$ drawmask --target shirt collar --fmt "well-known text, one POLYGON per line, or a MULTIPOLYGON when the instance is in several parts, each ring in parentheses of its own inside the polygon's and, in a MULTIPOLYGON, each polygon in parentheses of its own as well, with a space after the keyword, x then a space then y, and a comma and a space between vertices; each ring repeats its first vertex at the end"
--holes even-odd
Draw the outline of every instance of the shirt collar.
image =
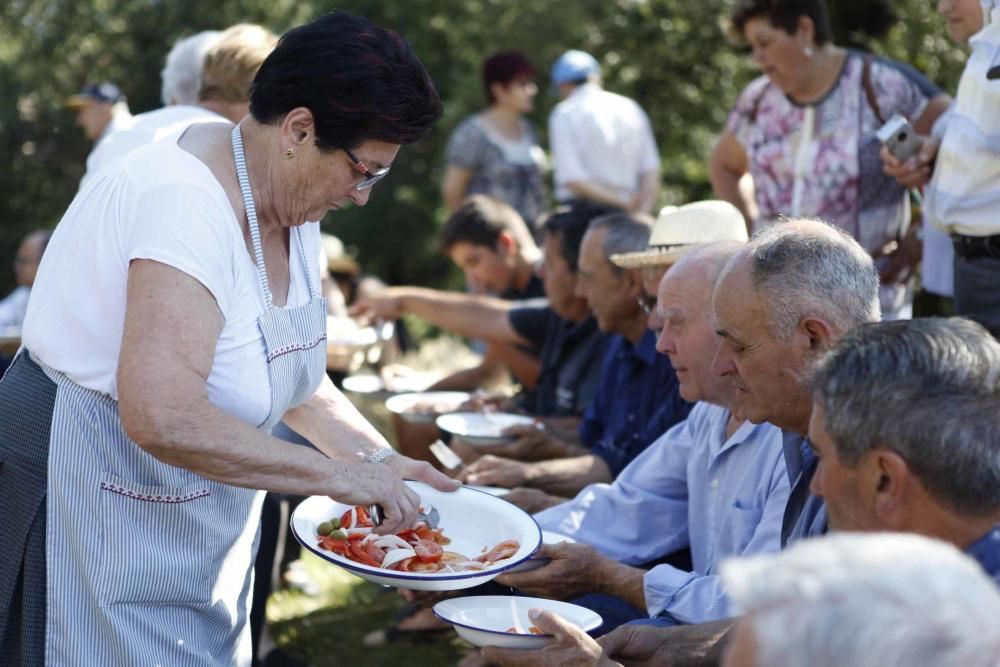
POLYGON ((965 552, 981 564, 983 568, 989 575, 995 579, 1000 578, 1000 526, 996 526, 990 531, 970 546, 965 552))

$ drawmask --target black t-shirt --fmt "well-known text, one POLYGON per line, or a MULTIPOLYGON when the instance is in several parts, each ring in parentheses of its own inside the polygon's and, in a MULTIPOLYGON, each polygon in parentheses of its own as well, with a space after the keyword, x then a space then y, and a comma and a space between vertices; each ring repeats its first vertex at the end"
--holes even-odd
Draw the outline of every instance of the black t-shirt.
POLYGON ((531 342, 532 346, 540 350, 541 370, 535 389, 521 393, 519 400, 521 407, 530 413, 540 416, 581 416, 596 392, 601 372, 605 346, 608 337, 599 330, 593 316, 580 324, 560 318, 548 305, 525 305, 511 310, 508 315, 511 326, 520 336, 531 342))

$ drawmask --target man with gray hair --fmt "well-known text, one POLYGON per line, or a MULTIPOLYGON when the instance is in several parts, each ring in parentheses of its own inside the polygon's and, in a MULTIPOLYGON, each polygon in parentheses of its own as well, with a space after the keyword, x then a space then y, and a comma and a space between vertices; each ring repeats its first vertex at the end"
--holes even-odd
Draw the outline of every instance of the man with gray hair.
POLYGON ((647 247, 651 223, 646 217, 624 213, 613 213, 592 220, 580 246, 576 293, 587 301, 600 329, 613 335, 607 346, 598 391, 585 413, 576 438, 564 440, 550 436, 542 449, 549 454, 548 460, 527 463, 491 455, 484 456, 465 469, 462 476, 467 483, 513 487, 533 487, 561 497, 572 497, 588 484, 612 481, 633 459, 666 430, 687 417, 692 405, 681 398, 676 374, 668 358, 655 352, 656 336, 647 326, 648 318, 637 302, 642 287, 639 271, 621 269, 610 262, 610 255, 639 251, 647 247))
POLYGON ((826 524, 822 502, 810 496, 809 485, 817 464, 806 439, 813 402, 804 378, 811 362, 855 326, 879 320, 878 276, 870 255, 849 235, 818 220, 794 220, 765 229, 726 267, 715 288, 713 300, 717 332, 721 339, 714 366, 716 373, 730 377, 737 391, 736 409, 754 423, 769 422, 784 430, 786 465, 793 485, 782 530, 782 542, 824 532, 826 524))
POLYGON ((917 533, 948 541, 973 557, 1000 584, 1000 346, 982 326, 966 319, 931 319, 868 325, 855 329, 819 361, 811 379, 814 400, 808 438, 820 464, 812 481, 812 492, 826 502, 830 527, 837 530, 896 531, 917 533))
POLYGON ((781 554, 725 562, 721 570, 736 610, 745 613, 735 629, 723 663, 724 667, 760 667, 776 665, 809 665, 813 667, 912 667, 927 666, 996 667, 1000 662, 1000 635, 996 631, 996 620, 1000 612, 1000 594, 973 561, 951 545, 916 535, 890 534, 838 534, 801 542, 781 554))

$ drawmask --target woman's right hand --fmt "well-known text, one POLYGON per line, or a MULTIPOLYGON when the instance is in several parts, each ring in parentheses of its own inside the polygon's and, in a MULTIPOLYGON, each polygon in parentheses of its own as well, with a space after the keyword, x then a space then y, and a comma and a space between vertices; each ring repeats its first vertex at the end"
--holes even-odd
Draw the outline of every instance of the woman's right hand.
POLYGON ((338 502, 350 505, 379 505, 383 512, 383 522, 373 531, 382 534, 389 534, 412 528, 416 522, 420 505, 420 497, 404 483, 400 475, 387 465, 366 463, 348 464, 340 463, 342 476, 336 483, 337 490, 329 494, 331 498, 338 502))

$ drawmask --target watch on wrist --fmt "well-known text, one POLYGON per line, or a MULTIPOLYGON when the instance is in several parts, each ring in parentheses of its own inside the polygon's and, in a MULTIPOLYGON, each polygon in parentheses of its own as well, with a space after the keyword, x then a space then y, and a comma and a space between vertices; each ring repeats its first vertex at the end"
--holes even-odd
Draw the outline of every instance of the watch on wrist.
POLYGON ((391 456, 397 453, 395 449, 391 447, 382 447, 370 453, 364 458, 364 462, 367 463, 377 464, 383 462, 391 456))

